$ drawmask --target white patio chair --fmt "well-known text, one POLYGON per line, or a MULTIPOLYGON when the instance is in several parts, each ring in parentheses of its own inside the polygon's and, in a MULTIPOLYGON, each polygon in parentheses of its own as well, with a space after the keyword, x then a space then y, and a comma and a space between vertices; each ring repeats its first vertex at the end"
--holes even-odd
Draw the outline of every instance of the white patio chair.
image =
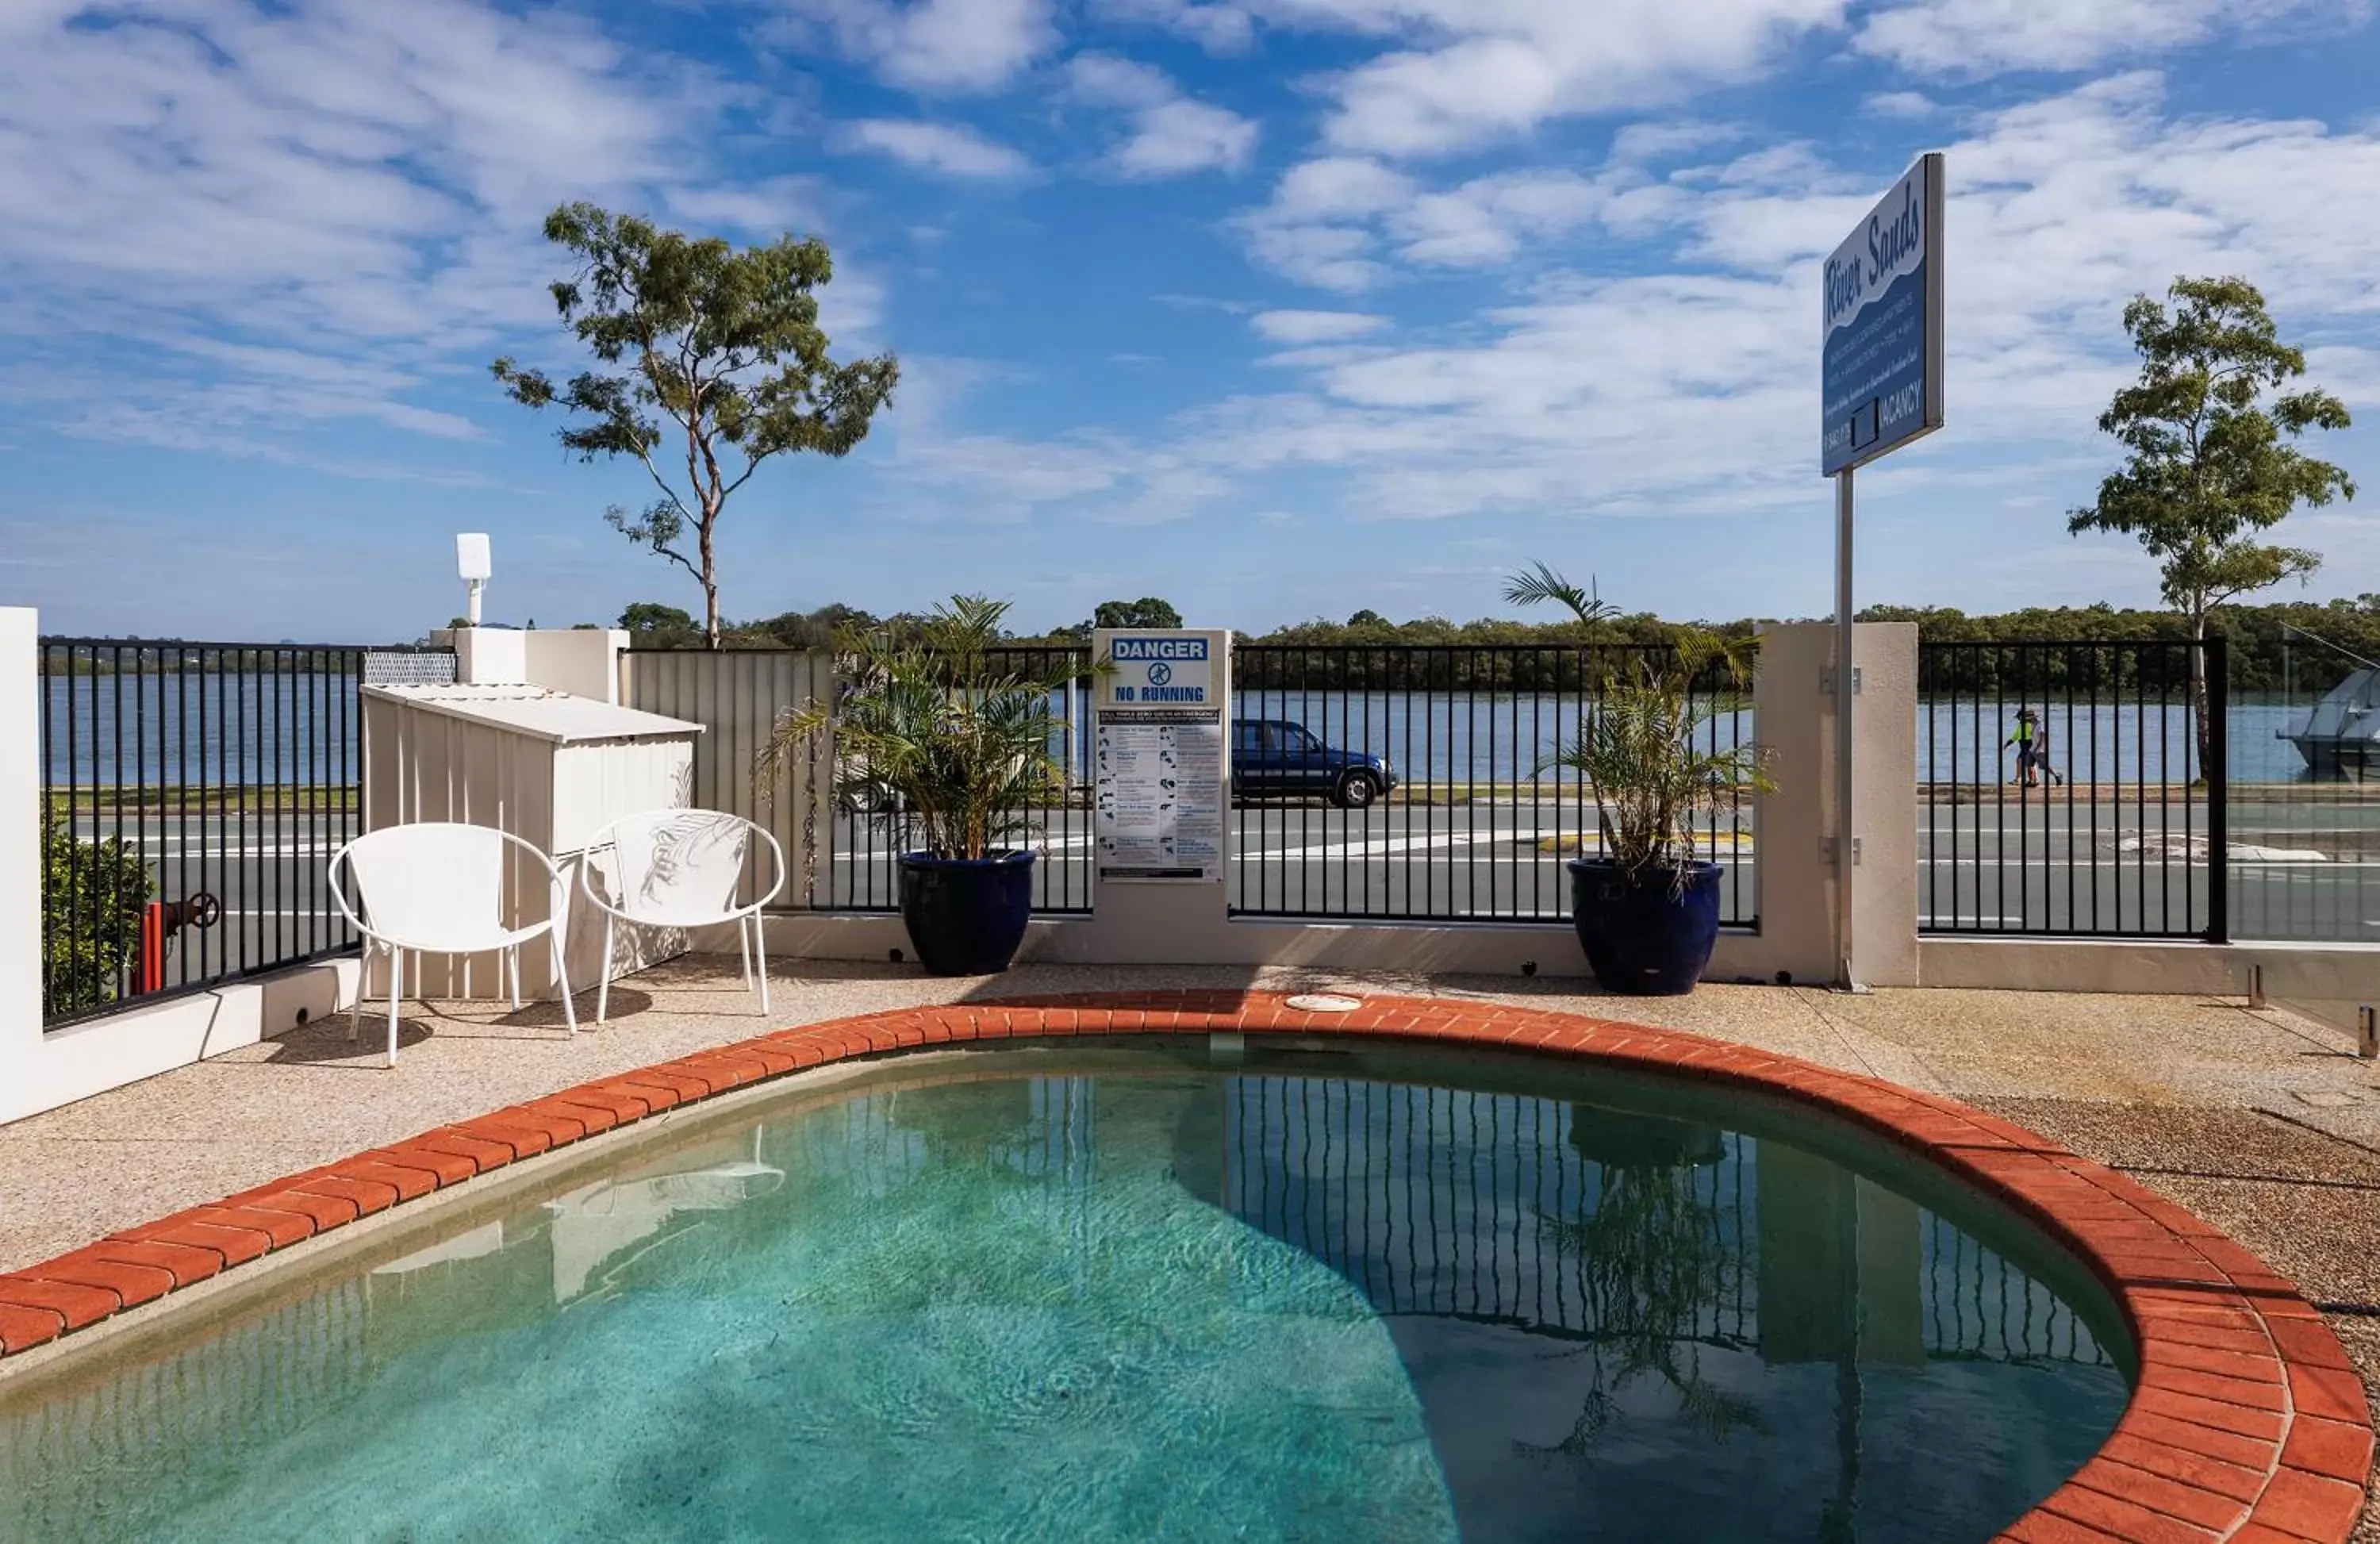
MULTIPOLYGON (((452 955, 496 952, 504 956, 513 1009, 521 1007, 520 945, 546 936, 565 1022, 573 1036, 577 1031, 563 954, 570 892, 549 856, 523 838, 490 827, 451 822, 422 822, 385 828, 348 842, 334 855, 327 869, 330 892, 349 922, 363 937, 366 967, 376 948, 389 956, 389 1037, 386 1066, 395 1064, 405 951, 452 955), (550 894, 549 918, 508 928, 503 919, 507 849, 516 849, 547 877, 550 894), (344 862, 356 888, 352 904, 339 872, 344 862)), ((350 1040, 358 1038, 362 991, 350 1014, 350 1040)))
POLYGON ((617 924, 684 930, 732 923, 737 928, 746 987, 752 988, 757 974, 759 1011, 766 1015, 770 1007, 760 912, 783 888, 787 876, 782 847, 768 831, 740 815, 706 809, 673 808, 642 812, 612 821, 590 839, 580 872, 582 893, 604 916, 603 964, 596 1022, 606 1022, 617 924), (750 903, 739 903, 748 857, 757 851, 766 852, 765 885, 750 903), (613 895, 608 898, 595 888, 597 858, 608 849, 613 895))

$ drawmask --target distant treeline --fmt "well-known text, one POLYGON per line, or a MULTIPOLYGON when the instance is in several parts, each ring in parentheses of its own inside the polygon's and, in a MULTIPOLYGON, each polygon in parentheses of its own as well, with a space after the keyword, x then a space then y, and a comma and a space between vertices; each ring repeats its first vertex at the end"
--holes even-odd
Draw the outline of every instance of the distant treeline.
MULTIPOLYGON (((1240 660, 1239 686, 1272 689, 1571 690, 1628 659, 1628 648, 1658 648, 1672 641, 1681 624, 1644 613, 1585 625, 1498 618, 1459 622, 1434 616, 1396 623, 1368 609, 1342 622, 1316 619, 1240 638, 1243 644, 1297 648, 1298 653, 1253 652, 1240 660)), ((1924 643, 2129 643, 2136 648, 1957 651, 1931 656, 1931 689, 2176 689, 2188 678, 2187 624, 2174 613, 2096 605, 1971 614, 1954 608, 1877 606, 1861 612, 1861 620, 1913 622, 1924 643)), ((2323 689, 2364 659, 2380 663, 2380 592, 2350 600, 2229 606, 2218 611, 2210 630, 2227 638, 2234 692, 2323 689)), ((901 628, 916 619, 835 605, 732 626, 727 640, 735 648, 826 648, 845 629, 901 628)), ((670 607, 639 606, 622 618, 641 647, 699 647, 701 636, 689 616, 670 607)), ((1018 646, 1080 646, 1080 628, 1016 638, 1018 646)), ((1732 637, 1751 634, 1763 619, 1694 623, 1732 637)))
MULTIPOLYGON (((1657 649, 1671 642, 1682 624, 1640 612, 1588 625, 1494 618, 1459 622, 1433 615, 1397 623, 1366 609, 1342 622, 1317 619, 1241 637, 1242 644, 1296 648, 1300 653, 1254 653, 1243 660, 1239 684, 1249 688, 1517 691, 1573 690, 1628 661, 1630 649, 1657 649)), ((2114 642, 2144 646, 2130 650, 1966 650, 1932 656, 1928 687, 1935 690, 2087 688, 2163 689, 2187 677, 2186 622, 2170 612, 2116 608, 2106 604, 1972 614, 1949 607, 1871 606, 1860 620, 1914 622, 1923 642, 1976 644, 2114 642)), ((2362 661, 2380 662, 2380 592, 2348 600, 2224 607, 2210 628, 2228 639, 2234 692, 2324 689, 2362 661)), ((127 638, 42 648, 40 667, 45 675, 214 673, 353 674, 361 650, 304 645, 192 646, 164 640, 127 638)), ((910 613, 880 617, 856 607, 834 604, 728 626, 725 636, 731 649, 825 650, 855 630, 903 629, 922 620, 910 613)), ((636 648, 695 649, 702 646, 700 627, 680 608, 639 602, 619 619, 636 648)), ((1087 638, 1087 622, 1051 634, 1017 636, 1016 645, 1080 648, 1087 638)), ((1761 618, 1692 623, 1732 637, 1754 633, 1761 618)), ((1135 614, 1172 614, 1164 602, 1149 599, 1107 605, 1135 614)))
MULTIPOLYGON (((2033 608, 2007 614, 1970 615, 1951 608, 1875 607, 1860 613, 1861 620, 1913 622, 1924 643, 1979 643, 2115 641, 2146 646, 2135 651, 2058 650, 1956 651, 1934 657, 1938 687, 2018 685, 2013 673, 2026 673, 2026 684, 2086 686, 2112 668, 2124 671, 2123 685, 2153 687, 2176 684, 2187 673, 2187 651, 2175 647, 2190 637, 2185 619, 2169 612, 2121 609, 2101 604, 2079 608, 2033 608)), ((2364 661, 2380 663, 2380 592, 2348 601, 2225 606, 2214 614, 2208 632, 2227 639, 2229 687, 2236 694, 2325 689, 2364 661)))

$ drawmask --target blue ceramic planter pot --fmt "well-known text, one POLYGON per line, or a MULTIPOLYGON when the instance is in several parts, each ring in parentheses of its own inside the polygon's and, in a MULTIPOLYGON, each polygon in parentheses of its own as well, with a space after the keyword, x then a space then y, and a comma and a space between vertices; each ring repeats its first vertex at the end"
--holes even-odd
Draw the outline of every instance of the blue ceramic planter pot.
POLYGON ((1631 883, 1609 858, 1570 859, 1574 926, 1596 979, 1607 991, 1624 995, 1680 995, 1693 991, 1714 950, 1718 925, 1720 866, 1712 862, 1692 866, 1682 894, 1676 892, 1667 870, 1645 870, 1641 883, 1631 883))
POLYGON ((996 974, 1007 969, 1024 936, 1030 912, 1034 852, 1002 853, 983 859, 946 859, 921 853, 904 853, 899 858, 899 891, 902 918, 919 960, 929 973, 943 977, 996 974))

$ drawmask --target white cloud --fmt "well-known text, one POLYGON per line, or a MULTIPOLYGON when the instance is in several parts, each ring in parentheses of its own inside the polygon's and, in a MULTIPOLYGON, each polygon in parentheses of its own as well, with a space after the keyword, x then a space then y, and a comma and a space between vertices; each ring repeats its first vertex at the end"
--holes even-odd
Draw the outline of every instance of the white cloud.
POLYGON ((1940 110, 1934 101, 1920 92, 1902 91, 1879 93, 1869 97, 1864 103, 1865 110, 1874 115, 1895 120, 1912 121, 1935 116, 1940 110))
POLYGON ((544 212, 567 197, 626 202, 667 188, 703 186, 689 140, 713 121, 686 67, 633 55, 566 15, 521 21, 471 0, 420 0, 400 10, 358 0, 333 0, 300 10, 227 0, 214 6, 105 6, 108 26, 72 25, 90 6, 11 6, 0 58, 0 257, 14 277, 0 299, 0 322, 20 343, 8 372, 38 378, 44 406, 92 423, 120 414, 129 432, 156 441, 235 444, 247 433, 342 416, 451 439, 473 432, 462 419, 399 400, 425 379, 422 365, 516 325, 552 326, 543 284, 554 274, 538 228, 544 212), (120 338, 136 349, 210 332, 225 342, 200 371, 135 371, 128 382, 58 372, 57 359, 105 357, 120 338), (308 401, 293 384, 293 361, 357 367, 308 401))
POLYGON ((1512 261, 1526 246, 1555 238, 1598 220, 1615 228, 1634 229, 1663 218, 1670 204, 1688 196, 1633 166, 1614 165, 1592 179, 1561 170, 1519 170, 1488 174, 1438 191, 1369 159, 1333 156, 1299 164, 1283 176, 1269 203, 1240 221, 1257 260, 1298 281, 1344 292, 1360 292, 1382 283, 1393 271, 1387 259, 1427 267, 1488 268, 1512 261))
MULTIPOLYGON (((1810 509, 1815 478, 1816 261, 1863 213, 1897 165, 1848 168, 1790 143, 1692 169, 1664 198, 1633 210, 1633 276, 1549 275, 1523 299, 1461 318, 1428 345, 1331 346, 1371 332, 1337 312, 1259 314, 1259 334, 1298 346, 1266 362, 1293 374, 1293 388, 1232 398, 1184 416, 1160 445, 1233 480, 1250 503, 1280 474, 1324 472, 1347 518, 1723 515, 1810 509)), ((2380 402, 2380 349, 2373 336, 2380 233, 2362 213, 2380 199, 2380 130, 2336 131, 2311 122, 2167 115, 2156 78, 2134 75, 1984 115, 1951 147, 1949 430, 1890 467, 1893 486, 1947 495, 2030 497, 2051 513, 2086 496, 2115 451, 2094 428, 2097 411, 2135 366, 2119 322, 2125 299, 2183 273, 2247 272, 2264 285, 2288 336, 2308 340, 2315 378, 2361 409, 2380 402)), ((1404 263, 1487 261, 1512 237, 1609 220, 1645 187, 1603 174, 1497 174, 1433 193, 1366 162, 1294 171, 1269 205, 1285 223, 1252 228, 1252 239, 1348 243, 1317 261, 1368 264, 1379 276, 1404 263)), ((2350 510, 2306 524, 2344 556, 2371 522, 2350 510)))
POLYGON ((1379 315, 1341 311, 1284 310, 1261 312, 1251 318, 1251 325, 1266 341, 1293 345, 1338 342, 1368 335, 1390 325, 1389 319, 1379 315))
POLYGON ((973 128, 961 125, 902 119, 867 119, 849 124, 844 131, 847 141, 856 148, 886 154, 914 167, 953 177, 985 179, 1014 179, 1031 174, 1031 163, 1015 150, 989 140, 973 128))
POLYGON ((804 47, 830 43, 845 55, 869 65, 889 83, 922 91, 982 91, 1006 85, 1060 41, 1050 0, 779 0, 785 8, 782 25, 771 34, 804 47))
POLYGON ((961 505, 972 505, 977 514, 1017 518, 1038 505, 1110 492, 1130 475, 1130 458, 1117 447, 1049 441, 1033 442, 991 435, 962 435, 918 444, 906 435, 890 468, 895 477, 930 490, 964 494, 961 505))
POLYGON ((1245 52, 1254 43, 1254 19, 1244 6, 1223 0, 1093 0, 1091 14, 1102 20, 1148 23, 1189 38, 1211 54, 1232 55, 1245 52))
POLYGON ((1211 169, 1235 169, 1246 164, 1257 139, 1257 124, 1228 110, 1185 99, 1172 101, 1140 112, 1134 135, 1113 153, 1113 164, 1128 176, 1160 177, 1211 169))
POLYGON ((1388 278, 1390 270, 1375 256, 1376 239, 1370 223, 1389 211, 1410 204, 1419 192, 1414 180, 1365 157, 1325 157, 1298 164, 1282 176, 1269 204, 1242 217, 1240 224, 1258 261, 1299 282, 1344 292, 1361 292, 1388 278))
POLYGON ((1357 294, 1373 288, 1390 277, 1392 271, 1374 255, 1376 242, 1368 229, 1354 225, 1276 222, 1260 213, 1244 223, 1253 256, 1262 264, 1296 282, 1347 294, 1357 294))
POLYGON ((1231 170, 1245 164, 1259 137, 1257 124, 1231 111, 1185 97, 1162 71, 1116 55, 1087 52, 1069 61, 1068 79, 1072 92, 1081 100, 1126 111, 1130 127, 1124 138, 1106 156, 1107 164, 1126 176, 1155 178, 1215 169, 1231 170))
POLYGON ((1600 0, 1596 4, 1550 4, 1538 0, 1250 0, 1256 14, 1274 24, 1384 36, 1399 45, 1338 75, 1326 85, 1334 105, 1323 130, 1331 145, 1362 152, 1397 156, 1427 155, 1466 149, 1521 135, 1551 119, 1644 108, 1680 100, 1697 88, 1753 79, 1792 40, 1840 25, 1846 0, 1600 0))
POLYGON ((662 191, 670 216, 711 227, 725 227, 759 239, 771 239, 788 232, 816 232, 827 226, 820 190, 812 178, 785 176, 748 185, 700 187, 670 186, 662 191))
POLYGON ((1743 140, 1750 134, 1742 126, 1685 119, 1644 121, 1623 125, 1613 136, 1609 157, 1614 164, 1641 164, 1672 161, 1683 155, 1743 140))
MULTIPOLYGON (((547 285, 564 266, 539 229, 552 205, 577 197, 759 239, 818 227, 820 191, 806 177, 718 180, 701 142, 740 91, 681 62, 625 49, 565 12, 517 18, 478 0, 416 0, 401 9, 361 0, 329 0, 298 8, 254 0, 152 4, 8 6, 0 55, 0 256, 13 280, 0 294, 0 324, 14 339, 0 391, 68 432, 273 458, 345 474, 370 462, 310 443, 311 432, 360 422, 436 441, 467 441, 483 432, 468 419, 416 400, 465 372, 475 382, 508 336, 558 346, 547 285), (97 11, 107 26, 72 24, 97 11)), ((821 298, 835 325, 869 323, 881 288, 850 271, 821 298)))
POLYGON ((1377 215, 1408 202, 1418 188, 1413 179, 1369 159, 1355 157, 1327 157, 1298 164, 1282 176, 1273 205, 1284 218, 1294 220, 1328 220, 1377 215))
POLYGON ((1426 195, 1397 214, 1391 224, 1401 241, 1401 252, 1407 261, 1445 266, 1485 267, 1511 261, 1524 241, 1540 240, 1569 232, 1597 216, 1609 203, 1610 188, 1561 171, 1518 171, 1480 177, 1447 192, 1426 195))
POLYGON ((2347 26, 2369 17, 2369 0, 1911 0, 1871 15, 1855 36, 1857 49, 1924 73, 1968 77, 2026 69, 2072 71, 2205 43, 2223 35, 2265 42, 2276 28, 2305 25, 2347 26))

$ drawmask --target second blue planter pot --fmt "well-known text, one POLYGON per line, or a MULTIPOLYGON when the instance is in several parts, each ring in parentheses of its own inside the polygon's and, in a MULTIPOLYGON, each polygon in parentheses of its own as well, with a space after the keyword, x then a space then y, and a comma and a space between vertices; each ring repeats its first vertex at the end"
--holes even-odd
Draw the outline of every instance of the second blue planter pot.
POLYGON ((1006 970, 1021 942, 1030 914, 1034 852, 1002 853, 980 859, 946 859, 921 853, 904 853, 899 859, 899 889, 902 918, 920 962, 929 973, 943 976, 985 975, 1006 970))

